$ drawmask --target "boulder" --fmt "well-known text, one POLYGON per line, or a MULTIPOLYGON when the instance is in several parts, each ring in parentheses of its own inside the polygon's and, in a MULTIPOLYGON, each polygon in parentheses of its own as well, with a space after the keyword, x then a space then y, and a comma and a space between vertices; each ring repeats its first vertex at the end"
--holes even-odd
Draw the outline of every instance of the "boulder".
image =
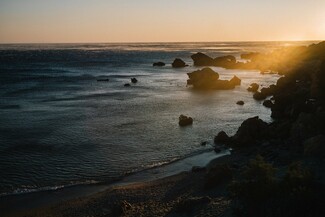
POLYGON ((178 58, 176 58, 172 64, 172 67, 176 68, 180 68, 185 67, 187 66, 185 62, 182 60, 178 58))
POLYGON ((133 83, 137 83, 139 81, 135 78, 131 78, 131 82, 133 83))
POLYGON ((241 125, 236 133, 232 138, 232 142, 234 142, 234 145, 246 146, 250 146, 256 144, 258 140, 263 140, 266 138, 267 134, 268 124, 262 120, 257 116, 256 117, 250 118, 244 121, 241 125))
POLYGON ((123 87, 127 87, 132 86, 128 83, 127 83, 123 85, 125 86, 123 87))
POLYGON ((153 63, 153 66, 157 66, 160 67, 165 66, 165 63, 163 62, 157 62, 153 63))
POLYGON ((230 81, 233 85, 238 86, 236 85, 241 85, 241 79, 240 79, 236 76, 234 76, 230 81))
POLYGON ((213 66, 214 64, 214 59, 210 57, 205 54, 199 52, 199 53, 194 54, 190 57, 193 59, 195 67, 196 66, 213 66))
POLYGON ((244 105, 245 104, 244 101, 237 101, 237 103, 235 104, 240 105, 244 105))
POLYGON ((192 125, 193 123, 193 119, 190 117, 188 117, 184 115, 180 115, 179 120, 179 125, 181 126, 185 126, 192 125))
POLYGON ((246 89, 250 92, 257 92, 259 88, 259 85, 257 83, 254 83, 250 84, 250 86, 246 89))
POLYGON ((273 104, 274 103, 270 100, 266 100, 263 102, 263 106, 267 107, 268 108, 272 108, 273 104))
POLYGON ((304 155, 307 157, 312 157, 325 158, 325 136, 321 134, 306 140, 304 143, 304 155))
POLYGON ((228 144, 230 140, 230 137, 223 131, 221 131, 221 133, 220 131, 216 137, 215 135, 214 142, 216 145, 221 144, 228 144))

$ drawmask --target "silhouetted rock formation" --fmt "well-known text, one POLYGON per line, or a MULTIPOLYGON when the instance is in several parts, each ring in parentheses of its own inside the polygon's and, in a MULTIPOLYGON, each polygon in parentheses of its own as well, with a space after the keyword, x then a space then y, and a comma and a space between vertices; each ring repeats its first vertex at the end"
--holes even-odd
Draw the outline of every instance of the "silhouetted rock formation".
POLYGON ((172 67, 176 68, 180 68, 185 67, 187 66, 185 62, 182 60, 178 58, 176 58, 172 64, 172 67))
POLYGON ((237 103, 235 104, 240 105, 244 105, 245 104, 244 101, 237 101, 237 103))
POLYGON ((246 89, 250 92, 257 92, 259 88, 259 84, 255 83, 253 83, 249 85, 251 86, 246 89))
POLYGON ((131 82, 133 83, 137 83, 139 81, 135 78, 131 78, 131 82))
POLYGON ((257 116, 256 117, 250 118, 244 121, 239 128, 236 134, 231 138, 233 143, 237 146, 250 146, 255 145, 257 140, 261 139, 261 140, 265 138, 266 133, 268 125, 267 123, 266 123, 257 116))
POLYGON ((123 87, 127 87, 132 86, 128 83, 127 83, 123 85, 125 86, 123 87))
POLYGON ((234 76, 230 81, 224 80, 219 80, 219 75, 216 71, 215 73, 211 68, 203 68, 202 70, 198 70, 191 73, 187 73, 189 77, 188 81, 187 79, 187 84, 189 85, 193 85, 194 88, 201 89, 215 89, 224 90, 231 89, 235 88, 236 85, 240 85, 241 80, 238 77, 234 76))
POLYGON ((199 53, 194 54, 190 57, 193 59, 195 67, 196 66, 214 66, 214 59, 210 57, 205 54, 199 52, 199 53))
POLYGON ((214 142, 216 145, 224 144, 228 144, 230 140, 230 138, 224 131, 221 131, 221 133, 220 131, 216 137, 215 135, 214 142))
POLYGON ((199 52, 199 53, 194 54, 190 57, 193 59, 195 67, 196 66, 215 66, 227 68, 235 68, 234 66, 236 63, 236 59, 234 56, 230 55, 218 57, 214 59, 205 54, 199 52))
POLYGON ((179 125, 181 126, 185 126, 192 125, 193 123, 193 119, 190 117, 188 117, 184 115, 180 115, 179 120, 179 125))
POLYGON ((157 66, 160 67, 165 66, 165 63, 163 62, 157 62, 153 63, 153 66, 157 66))

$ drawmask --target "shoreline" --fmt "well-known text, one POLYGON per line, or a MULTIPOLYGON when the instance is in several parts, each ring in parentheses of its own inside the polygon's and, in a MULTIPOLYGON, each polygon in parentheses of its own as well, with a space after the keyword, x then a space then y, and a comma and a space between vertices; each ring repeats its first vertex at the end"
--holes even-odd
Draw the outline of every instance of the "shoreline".
POLYGON ((106 183, 78 185, 65 187, 54 190, 48 190, 33 192, 18 194, 12 194, 0 197, 0 209, 4 215, 15 215, 15 214, 45 207, 50 207, 62 203, 81 198, 86 198, 109 190, 110 189, 118 187, 129 187, 143 185, 150 183, 154 183, 176 178, 190 172, 193 167, 202 168, 202 170, 217 159, 230 155, 230 150, 224 150, 219 153, 215 153, 214 150, 210 150, 165 164, 164 165, 146 169, 141 171, 130 174, 115 182, 111 183, 106 183))

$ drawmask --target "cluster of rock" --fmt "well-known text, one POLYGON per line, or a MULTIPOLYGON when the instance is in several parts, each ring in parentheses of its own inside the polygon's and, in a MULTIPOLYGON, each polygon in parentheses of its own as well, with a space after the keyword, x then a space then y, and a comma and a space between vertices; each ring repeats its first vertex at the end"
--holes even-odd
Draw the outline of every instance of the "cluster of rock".
MULTIPOLYGON (((270 96, 271 98, 263 102, 264 106, 271 108, 271 116, 275 121, 270 125, 257 117, 251 118, 243 122, 235 135, 231 137, 227 136, 224 132, 220 132, 215 138, 215 144, 226 144, 232 147, 244 147, 253 146, 259 144, 278 144, 283 147, 290 146, 290 149, 295 149, 309 157, 313 154, 316 158, 320 156, 325 157, 325 145, 324 141, 325 135, 325 43, 320 43, 317 49, 314 44, 306 49, 318 50, 318 54, 320 54, 319 50, 323 49, 323 55, 313 55, 313 57, 296 66, 296 70, 289 70, 277 81, 276 85, 265 87, 258 91, 258 84, 252 84, 248 90, 254 92, 254 99, 263 100, 270 96)), ((256 54, 252 54, 253 58, 256 54)))
POLYGON ((219 78, 219 74, 211 69, 212 68, 203 68, 202 70, 198 70, 187 74, 189 78, 187 81, 187 85, 192 85, 194 88, 199 89, 214 89, 223 90, 234 89, 235 87, 236 86, 241 84, 241 80, 237 77, 235 76, 230 80, 220 80, 219 78))
MULTIPOLYGON (((183 59, 177 58, 173 61, 172 66, 174 68, 181 68, 189 66, 182 60, 183 59)), ((154 65, 152 66, 157 67, 162 67, 166 65, 164 62, 156 62, 152 64, 154 65)))

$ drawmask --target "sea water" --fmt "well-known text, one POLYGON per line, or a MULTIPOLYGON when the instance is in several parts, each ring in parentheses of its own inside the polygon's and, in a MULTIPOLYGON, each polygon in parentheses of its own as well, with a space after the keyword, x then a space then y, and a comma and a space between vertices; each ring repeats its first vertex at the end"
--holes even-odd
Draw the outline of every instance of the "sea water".
POLYGON ((258 116, 266 122, 271 122, 270 111, 252 98, 252 94, 245 89, 254 82, 267 86, 276 82, 278 75, 261 75, 257 70, 228 70, 211 67, 220 74, 220 79, 230 79, 235 75, 242 79, 242 84, 233 90, 223 90, 207 92, 198 92, 186 86, 187 73, 200 68, 194 67, 190 56, 197 52, 203 52, 213 57, 225 55, 233 55, 240 59, 240 53, 256 51, 265 52, 284 46, 311 44, 311 42, 234 42, 230 43, 170 43, 104 44, 26 44, 0 45, 0 195, 56 188, 80 184, 110 182, 131 173, 137 172, 169 163, 212 150, 214 136, 222 130, 232 136, 244 120, 251 117, 258 116), (178 117, 182 114, 190 116, 195 120, 192 126, 182 127, 178 126, 178 117), (181 58, 190 66, 180 69, 171 68, 171 63, 176 58, 181 58), (153 67, 152 63, 162 61, 166 63, 166 67, 153 67), (124 87, 134 76, 139 82, 128 87, 124 87), (245 102, 244 106, 235 105, 239 99, 245 102), (96 80, 109 78, 109 82, 99 82, 96 80), (200 146, 203 141, 209 142, 206 146, 200 146))

